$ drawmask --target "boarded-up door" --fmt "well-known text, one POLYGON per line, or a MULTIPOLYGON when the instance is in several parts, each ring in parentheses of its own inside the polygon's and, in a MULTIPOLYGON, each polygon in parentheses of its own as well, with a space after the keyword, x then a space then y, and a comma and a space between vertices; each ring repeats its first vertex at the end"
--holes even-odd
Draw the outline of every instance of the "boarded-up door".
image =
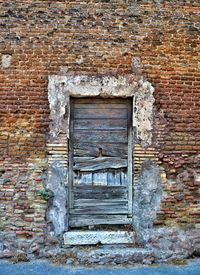
POLYGON ((69 225, 72 227, 101 224, 125 224, 130 223, 130 217, 132 213, 132 147, 131 143, 132 139, 131 126, 131 99, 93 99, 86 98, 82 99, 71 99, 70 139, 69 178, 69 198, 70 202, 69 221, 69 225))

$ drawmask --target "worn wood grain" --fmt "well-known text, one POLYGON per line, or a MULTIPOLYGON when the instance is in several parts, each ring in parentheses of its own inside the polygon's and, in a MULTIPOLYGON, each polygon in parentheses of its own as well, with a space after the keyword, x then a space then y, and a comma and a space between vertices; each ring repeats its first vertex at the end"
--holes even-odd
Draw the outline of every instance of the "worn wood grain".
POLYGON ((73 136, 74 142, 80 142, 78 141, 87 142, 118 142, 123 143, 127 142, 127 130, 76 130, 75 132, 74 130, 73 136))
POLYGON ((99 129, 106 130, 126 130, 127 128, 127 119, 104 119, 94 118, 95 117, 88 119, 75 119, 74 122, 74 130, 80 129, 84 129, 99 130, 99 129))
POLYGON ((74 119, 79 119, 96 118, 100 118, 104 119, 106 118, 113 119, 111 118, 120 119, 126 119, 127 117, 127 108, 118 108, 110 109, 112 108, 106 109, 98 109, 94 108, 88 109, 80 109, 76 108, 78 109, 74 109, 74 119))
POLYGON ((120 202, 116 202, 118 203, 102 203, 89 205, 85 205, 75 206, 75 204, 72 210, 71 208, 71 213, 74 214, 101 214, 105 213, 110 214, 128 214, 128 203, 120 202))
POLYGON ((102 148, 102 153, 103 157, 116 157, 127 158, 128 147, 127 143, 118 143, 96 142, 88 143, 87 141, 86 143, 82 142, 74 142, 74 156, 86 156, 91 157, 89 156, 98 157, 99 148, 102 148))
POLYGON ((86 171, 93 171, 105 169, 111 169, 109 168, 116 169, 123 168, 127 167, 127 159, 123 159, 119 157, 99 157, 95 158, 91 157, 74 157, 73 170, 86 171))
POLYGON ((110 103, 109 100, 106 104, 104 99, 104 102, 100 101, 99 103, 95 102, 87 103, 75 103, 74 105, 74 109, 122 109, 126 108, 126 104, 124 103, 118 103, 120 102, 116 103, 111 101, 110 103))
POLYGON ((97 204, 101 205, 108 204, 106 205, 113 204, 121 203, 123 204, 127 204, 127 200, 123 199, 112 199, 108 198, 110 199, 77 199, 74 204, 76 206, 93 205, 97 204))
POLYGON ((126 199, 128 198, 128 194, 127 187, 125 186, 92 186, 85 185, 87 186, 82 185, 78 186, 78 185, 73 187, 73 192, 74 200, 81 199, 96 199, 94 200, 100 199, 104 200, 105 199, 119 199, 117 200, 123 199, 121 200, 126 199))
POLYGON ((70 148, 72 152, 70 159, 73 170, 72 181, 70 196, 71 205, 70 212, 70 226, 74 226, 92 224, 125 224, 128 220, 127 215, 130 215, 130 191, 132 187, 130 180, 130 152, 128 153, 131 147, 129 126, 131 123, 129 105, 130 107, 130 101, 126 99, 73 99, 73 110, 71 118, 72 121, 70 131, 70 136, 73 141, 70 148))
POLYGON ((128 175, 127 173, 128 179, 128 207, 129 215, 133 214, 132 213, 133 195, 132 189, 133 189, 132 185, 133 177, 133 167, 132 163, 133 145, 132 139, 133 135, 132 126, 131 119, 132 121, 132 109, 130 105, 128 107, 128 120, 129 124, 128 131, 128 175))
POLYGON ((126 105, 131 103, 131 99, 117 98, 95 98, 88 97, 84 98, 72 98, 73 104, 80 104, 89 105, 94 104, 101 105, 99 104, 107 105, 118 104, 122 104, 126 105))
POLYGON ((74 185, 108 185, 110 186, 123 185, 127 186, 127 169, 125 168, 121 169, 111 169, 104 171, 93 172, 93 171, 86 172, 76 171, 74 173, 74 185))
POLYGON ((118 214, 112 215, 113 214, 108 215, 104 214, 103 215, 99 214, 87 215, 81 214, 75 215, 77 214, 71 214, 70 216, 69 223, 70 227, 77 227, 93 225, 107 225, 114 224, 112 225, 119 224, 130 224, 132 223, 132 219, 131 218, 127 218, 127 216, 126 214, 122 215, 118 214))

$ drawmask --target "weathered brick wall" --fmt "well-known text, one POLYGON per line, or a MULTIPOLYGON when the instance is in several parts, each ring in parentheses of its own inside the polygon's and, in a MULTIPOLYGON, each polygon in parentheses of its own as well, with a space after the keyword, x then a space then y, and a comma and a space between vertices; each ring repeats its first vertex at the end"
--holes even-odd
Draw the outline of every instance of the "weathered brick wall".
MULTIPOLYGON (((194 225, 200 223, 199 186, 198 173, 200 173, 199 155, 200 147, 200 107, 199 98, 200 76, 200 29, 199 18, 200 6, 199 1, 144 1, 103 0, 99 1, 60 1, 24 0, 22 1, 0 1, 1 30, 0 45, 0 53, 2 61, 0 69, 0 188, 0 205, 1 229, 17 231, 19 235, 27 235, 42 234, 45 229, 45 217, 46 203, 41 197, 37 195, 36 190, 41 190, 45 181, 43 174, 46 168, 46 136, 48 132, 49 116, 47 93, 47 75, 52 74, 65 74, 68 70, 70 74, 111 75, 127 74, 132 72, 131 63, 133 57, 140 56, 143 65, 142 72, 155 88, 155 107, 154 142, 151 153, 155 152, 155 159, 164 168, 163 181, 165 196, 156 223, 172 224, 178 222, 194 225)), ((136 161, 139 166, 144 153, 148 159, 150 153, 137 149, 136 161)))

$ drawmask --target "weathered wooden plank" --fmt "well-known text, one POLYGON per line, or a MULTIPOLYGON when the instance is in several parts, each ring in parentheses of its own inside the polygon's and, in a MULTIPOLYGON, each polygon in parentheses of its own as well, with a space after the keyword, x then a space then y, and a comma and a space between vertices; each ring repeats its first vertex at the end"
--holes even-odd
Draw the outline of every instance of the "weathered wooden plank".
POLYGON ((128 194, 126 186, 101 186, 77 185, 73 187, 73 195, 75 200, 80 199, 96 199, 94 200, 101 199, 127 199, 127 196, 128 194))
POLYGON ((82 185, 80 184, 87 185, 112 185, 127 185, 127 171, 124 171, 128 169, 110 169, 105 171, 99 172, 101 171, 95 172, 91 171, 89 172, 85 172, 75 171, 74 174, 74 185, 82 185))
POLYGON ((133 139, 132 122, 132 107, 130 104, 128 107, 128 120, 129 124, 128 133, 128 209, 130 216, 132 213, 132 208, 133 194, 132 190, 133 174, 133 166, 132 162, 133 148, 133 139))
POLYGON ((131 224, 132 222, 132 218, 127 218, 127 216, 126 214, 122 215, 105 215, 107 214, 99 215, 100 214, 93 215, 84 215, 80 214, 76 215, 72 214, 70 216, 69 223, 70 227, 77 227, 93 225, 98 225, 103 224, 107 225, 114 224, 112 225, 121 224, 131 224))
POLYGON ((93 172, 92 177, 92 184, 95 185, 107 185, 107 172, 93 172))
POLYGON ((126 103, 119 103, 121 102, 116 103, 111 101, 106 103, 105 100, 103 101, 98 102, 100 103, 95 102, 97 103, 92 102, 90 103, 75 103, 74 106, 75 109, 111 109, 109 108, 113 109, 117 109, 115 108, 120 109, 118 108, 122 109, 126 108, 126 103))
POLYGON ((64 233, 64 244, 67 245, 88 245, 101 243, 104 244, 125 244, 130 243, 130 244, 134 243, 134 234, 133 232, 123 231, 70 231, 72 232, 68 232, 64 233))
POLYGON ((74 109, 74 118, 77 119, 97 118, 101 118, 103 119, 107 118, 112 119, 112 118, 123 119, 127 118, 127 108, 120 108, 112 109, 110 108, 102 110, 103 109, 95 109, 97 108, 89 109, 80 109, 76 108, 78 109, 74 109))
POLYGON ((99 157, 95 158, 91 157, 74 157, 74 163, 73 170, 86 171, 94 171, 99 170, 112 168, 113 169, 126 168, 127 166, 127 159, 123 159, 118 157, 99 157))
POLYGON ((77 205, 73 207, 70 212, 73 214, 105 214, 103 213, 112 214, 128 214, 128 202, 127 201, 125 202, 108 203, 103 203, 87 205, 77 205))
POLYGON ((74 156, 86 156, 90 157, 91 156, 96 157, 94 156, 98 157, 99 152, 99 148, 103 149, 102 150, 102 155, 105 157, 116 157, 127 158, 128 152, 128 147, 127 143, 105 143, 101 142, 95 143, 96 142, 91 143, 75 142, 74 143, 74 156))
POLYGON ((79 171, 76 173, 74 173, 74 180, 73 184, 76 185, 81 185, 79 184, 86 185, 92 185, 93 183, 93 177, 92 172, 79 172, 79 171))
POLYGON ((123 143, 127 142, 127 130, 85 130, 75 130, 73 134, 74 143, 75 142, 80 142, 78 141, 87 142, 119 142, 123 143))
POLYGON ((122 130, 127 129, 127 119, 98 119, 100 118, 96 119, 92 118, 90 119, 75 119, 74 122, 74 130, 81 129, 89 129, 96 130, 94 129, 100 130, 98 129, 111 130, 122 130))
POLYGON ((89 97, 87 98, 76 98, 72 99, 73 103, 76 104, 84 104, 88 105, 93 104, 99 104, 97 105, 102 104, 108 105, 115 104, 125 104, 125 105, 130 103, 131 101, 131 99, 124 98, 126 99, 120 98, 93 98, 89 97))
POLYGON ((102 205, 110 205, 121 204, 126 205, 128 202, 128 200, 123 199, 119 200, 121 199, 77 199, 74 203, 75 208, 77 206, 83 207, 81 206, 85 206, 102 205))

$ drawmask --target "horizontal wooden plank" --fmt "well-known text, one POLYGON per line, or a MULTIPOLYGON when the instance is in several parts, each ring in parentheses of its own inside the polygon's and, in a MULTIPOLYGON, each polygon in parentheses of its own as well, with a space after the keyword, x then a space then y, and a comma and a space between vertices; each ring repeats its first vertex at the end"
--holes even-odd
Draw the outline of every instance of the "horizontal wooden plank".
POLYGON ((113 168, 111 169, 126 168, 127 166, 127 159, 123 159, 119 157, 96 157, 98 158, 90 157, 74 157, 74 161, 73 170, 86 171, 94 171, 99 170, 113 168))
POLYGON ((126 186, 95 186, 89 185, 91 186, 85 185, 87 186, 78 185, 77 186, 73 186, 73 194, 74 200, 81 199, 92 199, 96 200, 98 199, 102 200, 107 199, 125 200, 127 199, 128 191, 126 186))
POLYGON ((72 207, 74 208, 70 209, 70 213, 75 214, 105 214, 103 213, 110 214, 128 214, 128 203, 123 202, 119 202, 117 203, 110 204, 106 203, 99 204, 85 205, 74 206, 72 207))
POLYGON ((73 146, 74 148, 74 155, 75 157, 82 156, 86 156, 90 157, 90 156, 94 157, 98 157, 99 152, 99 148, 102 148, 102 156, 107 157, 118 157, 127 158, 128 150, 128 144, 126 143, 102 143, 104 142, 94 143, 74 142, 73 146))
POLYGON ((108 225, 113 224, 111 225, 124 224, 131 224, 132 222, 132 218, 127 218, 127 216, 126 214, 122 215, 104 215, 106 214, 100 215, 99 214, 93 215, 87 215, 81 214, 78 215, 70 214, 69 219, 69 226, 72 227, 77 227, 93 225, 108 225))
POLYGON ((128 112, 127 108, 120 108, 110 109, 112 108, 101 110, 103 109, 95 109, 97 108, 89 109, 79 109, 77 108, 76 110, 75 108, 73 113, 74 119, 80 119, 95 118, 99 118, 106 119, 104 118, 113 119, 111 118, 123 119, 127 118, 128 112))
POLYGON ((109 131, 103 130, 75 130, 73 133, 72 137, 75 143, 76 142, 113 142, 126 143, 127 141, 127 130, 115 130, 117 131, 111 130, 107 130, 109 131))
POLYGON ((97 129, 106 130, 126 130, 127 128, 127 119, 96 119, 93 118, 89 119, 75 119, 74 122, 74 131, 76 131, 78 129, 82 129, 99 130, 97 129))
POLYGON ((118 198, 118 200, 114 199, 78 199, 74 201, 74 205, 75 207, 78 206, 82 207, 83 206, 94 206, 95 208, 95 205, 116 205, 121 204, 125 205, 129 202, 128 201, 123 199, 119 200, 118 198))
POLYGON ((93 102, 89 103, 74 103, 74 109, 111 109, 109 108, 114 109, 122 109, 127 108, 127 104, 125 103, 119 103, 109 102, 111 103, 107 102, 106 104, 105 99, 103 103, 102 102, 96 103, 93 102))
POLYGON ((132 98, 93 98, 89 97, 87 98, 73 98, 72 100, 73 104, 103 104, 107 105, 114 104, 130 104, 132 102, 132 98))

